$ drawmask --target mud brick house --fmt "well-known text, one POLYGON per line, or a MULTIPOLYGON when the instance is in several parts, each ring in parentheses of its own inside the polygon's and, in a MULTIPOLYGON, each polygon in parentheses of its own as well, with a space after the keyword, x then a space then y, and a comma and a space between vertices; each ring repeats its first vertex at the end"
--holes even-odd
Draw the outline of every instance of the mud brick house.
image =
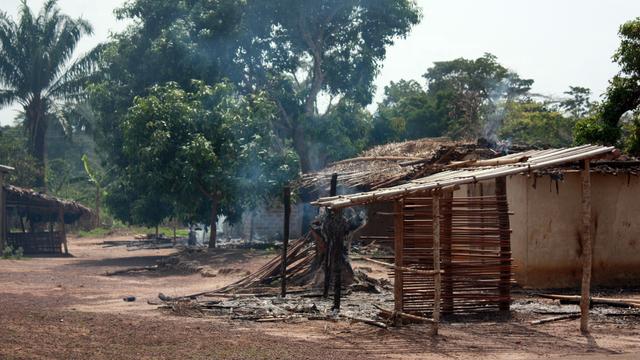
MULTIPOLYGON (((489 171, 501 166, 519 167, 526 166, 535 157, 554 161, 541 167, 527 168, 505 176, 507 202, 509 211, 511 257, 513 261, 514 279, 519 286, 533 288, 578 287, 582 271, 581 257, 583 252, 581 198, 582 187, 581 164, 574 155, 596 147, 580 147, 564 149, 529 150, 520 148, 518 152, 502 158, 497 151, 476 144, 452 142, 446 139, 424 139, 415 141, 379 146, 357 157, 334 164, 318 173, 305 175, 301 185, 315 188, 319 197, 325 196, 331 174, 337 172, 342 195, 380 191, 409 185, 456 171, 478 170, 489 171), (504 160, 517 162, 511 164, 499 164, 504 160)), ((640 285, 640 258, 638 254, 640 226, 635 220, 640 212, 640 204, 637 200, 640 194, 640 162, 620 155, 612 149, 607 148, 606 155, 593 157, 589 162, 591 187, 593 250, 593 284, 603 286, 640 285)), ((365 244, 374 243, 394 249, 394 201, 370 201, 354 206, 368 213, 368 225, 360 232, 359 240, 365 244)), ((495 179, 477 179, 458 185, 453 192, 453 198, 481 199, 496 196, 495 179)), ((479 223, 489 221, 487 216, 479 223)))

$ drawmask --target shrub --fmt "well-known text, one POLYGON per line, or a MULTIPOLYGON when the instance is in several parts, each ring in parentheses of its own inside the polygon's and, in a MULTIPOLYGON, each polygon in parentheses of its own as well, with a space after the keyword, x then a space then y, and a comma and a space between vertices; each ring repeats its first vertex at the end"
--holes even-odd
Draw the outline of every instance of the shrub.
POLYGON ((584 118, 576 122, 574 129, 574 140, 576 144, 605 144, 610 145, 616 143, 620 137, 620 129, 617 127, 606 123, 596 116, 584 118))

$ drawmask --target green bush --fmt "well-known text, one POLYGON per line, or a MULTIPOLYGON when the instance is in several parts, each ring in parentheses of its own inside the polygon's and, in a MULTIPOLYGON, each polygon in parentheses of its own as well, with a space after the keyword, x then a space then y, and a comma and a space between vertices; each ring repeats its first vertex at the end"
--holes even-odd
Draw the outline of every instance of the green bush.
POLYGON ((604 122, 597 116, 591 116, 577 121, 574 128, 574 140, 576 144, 604 144, 609 145, 616 144, 620 137, 620 129, 604 122))
POLYGON ((8 259, 12 257, 13 255, 13 250, 12 246, 9 245, 4 248, 2 252, 2 258, 4 259, 8 259))
POLYGON ((19 260, 23 258, 24 256, 24 251, 22 247, 17 247, 19 248, 15 249, 11 246, 9 245, 3 249, 2 254, 2 258, 5 259, 12 259, 19 260))
POLYGON ((24 255, 24 249, 22 247, 18 247, 15 251, 14 254, 14 258, 18 260, 22 259, 24 255))

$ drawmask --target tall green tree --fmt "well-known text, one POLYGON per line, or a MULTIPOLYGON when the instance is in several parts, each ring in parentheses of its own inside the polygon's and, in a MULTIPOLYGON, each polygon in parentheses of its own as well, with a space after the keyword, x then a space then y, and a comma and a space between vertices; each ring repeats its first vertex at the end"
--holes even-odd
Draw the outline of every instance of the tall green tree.
POLYGON ((530 99, 519 101, 515 101, 508 103, 505 112, 505 117, 502 125, 498 132, 499 139, 507 139, 515 143, 541 146, 548 147, 562 147, 571 145, 573 141, 572 131, 575 124, 575 118, 563 114, 552 104, 548 104, 530 99))
POLYGON ((401 80, 397 82, 391 82, 385 89, 385 99, 379 104, 373 120, 373 127, 370 140, 372 144, 381 144, 393 141, 400 141, 428 137, 437 137, 446 133, 448 124, 446 109, 438 114, 435 105, 434 97, 427 93, 417 81, 411 80, 401 80))
POLYGON ((90 88, 90 102, 97 115, 95 125, 97 142, 104 160, 121 168, 127 165, 123 149, 122 125, 128 108, 132 106, 135 97, 146 97, 153 86, 173 81, 182 87, 189 87, 193 78, 209 84, 215 84, 224 78, 237 79, 234 58, 237 47, 236 41, 242 18, 244 2, 233 0, 210 1, 206 0, 179 0, 173 1, 131 0, 115 11, 120 20, 129 20, 132 24, 122 32, 113 34, 108 42, 101 46, 99 71, 90 88))
POLYGON ((249 92, 257 89, 266 91, 277 105, 280 114, 279 129, 281 136, 291 139, 301 161, 301 169, 306 172, 325 164, 312 162, 313 155, 309 146, 312 142, 307 131, 312 121, 322 114, 318 106, 320 96, 343 97, 363 106, 370 104, 374 88, 373 83, 389 46, 399 37, 405 36, 420 19, 421 15, 417 6, 412 0, 283 0, 275 1, 247 0, 242 32, 239 41, 238 61, 242 64, 242 78, 240 82, 249 92))
POLYGON ((109 196, 115 196, 116 203, 122 204, 121 194, 125 193, 132 206, 128 211, 124 206, 119 216, 155 226, 172 212, 187 221, 208 221, 211 225, 210 247, 216 247, 216 219, 221 213, 237 220, 243 205, 255 203, 257 197, 266 197, 297 173, 297 157, 283 144, 279 142, 271 130, 275 112, 274 106, 261 95, 241 96, 227 82, 210 86, 195 81, 187 91, 174 83, 153 87, 147 97, 137 97, 123 124, 124 154, 128 163, 122 177, 109 192, 109 196))
POLYGON ((57 106, 62 102, 79 97, 92 68, 93 54, 73 61, 72 58, 80 37, 93 33, 89 23, 81 18, 75 19, 61 13, 56 0, 47 0, 37 15, 27 6, 26 0, 22 0, 19 9, 19 18, 17 22, 4 13, 0 13, 0 108, 18 102, 24 110, 24 121, 23 126, 28 135, 28 145, 31 155, 37 160, 39 169, 34 186, 45 187, 46 137, 47 129, 57 113, 57 106))
POLYGON ((494 137, 504 118, 505 105, 509 102, 525 96, 534 82, 530 79, 522 79, 519 75, 500 64, 495 56, 491 54, 486 54, 479 58, 471 60, 461 58, 450 61, 437 62, 424 75, 427 82, 429 96, 433 97, 437 111, 445 109, 449 120, 447 134, 454 138, 474 140, 480 137, 494 137))
POLYGON ((621 142, 623 146, 635 153, 640 149, 640 144, 635 144, 639 136, 632 136, 621 141, 620 136, 624 133, 637 133, 635 126, 635 113, 628 116, 634 119, 623 127, 620 120, 627 112, 638 111, 640 104, 640 17, 622 24, 619 30, 620 44, 612 59, 620 65, 620 72, 610 80, 603 102, 599 105, 596 113, 576 123, 576 143, 596 143, 615 144, 621 142), (622 127, 627 129, 621 132, 622 127))

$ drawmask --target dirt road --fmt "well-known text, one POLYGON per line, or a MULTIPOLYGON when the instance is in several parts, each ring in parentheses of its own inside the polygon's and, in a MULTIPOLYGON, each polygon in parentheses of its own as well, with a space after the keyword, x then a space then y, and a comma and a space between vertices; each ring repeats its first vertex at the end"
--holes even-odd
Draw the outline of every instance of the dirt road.
POLYGON ((104 276, 106 272, 135 267, 154 265, 159 258, 171 254, 174 250, 149 250, 127 251, 125 247, 103 248, 100 239, 70 239, 72 258, 33 258, 22 260, 0 260, 0 359, 295 359, 476 359, 480 358, 507 359, 551 358, 572 355, 616 358, 621 354, 640 357, 640 324, 615 321, 599 321, 593 324, 592 335, 586 336, 579 335, 577 320, 533 326, 516 315, 511 321, 499 322, 494 321, 443 324, 440 337, 430 337, 428 327, 415 325, 387 331, 361 324, 336 323, 316 321, 291 324, 262 324, 214 318, 191 318, 174 316, 147 304, 147 300, 156 299, 159 292, 169 295, 180 295, 218 288, 239 278, 243 271, 254 271, 274 255, 258 251, 240 250, 219 250, 209 258, 211 268, 241 269, 213 277, 175 272, 142 272, 119 276, 104 276), (126 302, 121 299, 126 296, 136 296, 136 302, 126 302))

